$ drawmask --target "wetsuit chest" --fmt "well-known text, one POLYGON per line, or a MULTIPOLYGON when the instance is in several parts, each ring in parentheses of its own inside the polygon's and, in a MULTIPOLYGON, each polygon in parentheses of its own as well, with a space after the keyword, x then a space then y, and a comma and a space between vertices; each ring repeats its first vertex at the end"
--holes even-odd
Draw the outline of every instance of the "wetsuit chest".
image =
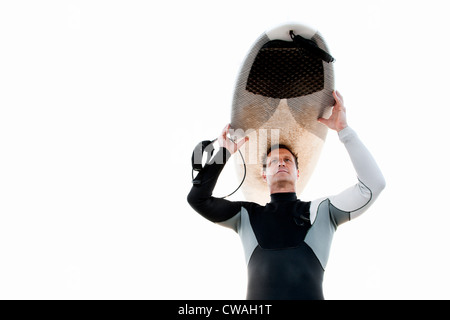
POLYGON ((264 249, 283 249, 297 247, 302 243, 310 226, 309 215, 310 202, 303 202, 296 199, 296 197, 290 194, 280 194, 275 200, 263 207, 259 207, 252 211, 250 215, 250 223, 260 246, 264 249))
POLYGON ((250 223, 258 243, 248 263, 248 282, 247 299, 323 299, 322 285, 323 277, 323 270, 313 251, 304 241, 306 235, 311 226, 309 219, 310 203, 297 200, 295 195, 283 194, 272 197, 272 202, 263 207, 256 208, 249 214, 250 223))

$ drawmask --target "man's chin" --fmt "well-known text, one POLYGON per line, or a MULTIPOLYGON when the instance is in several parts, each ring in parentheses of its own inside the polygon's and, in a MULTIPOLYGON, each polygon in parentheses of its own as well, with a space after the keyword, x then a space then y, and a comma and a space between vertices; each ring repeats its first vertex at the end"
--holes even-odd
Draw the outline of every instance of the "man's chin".
POLYGON ((284 174, 276 174, 273 178, 271 182, 272 182, 272 184, 276 183, 277 184, 294 184, 295 186, 296 181, 292 179, 289 175, 284 174))

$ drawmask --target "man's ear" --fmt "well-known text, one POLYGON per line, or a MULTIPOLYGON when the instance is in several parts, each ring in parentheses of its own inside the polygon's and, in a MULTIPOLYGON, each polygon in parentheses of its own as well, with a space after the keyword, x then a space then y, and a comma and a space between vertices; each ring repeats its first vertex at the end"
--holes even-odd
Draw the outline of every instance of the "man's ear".
POLYGON ((264 170, 262 170, 262 177, 263 181, 267 183, 267 178, 266 171, 264 170))
POLYGON ((299 179, 300 175, 300 171, 301 170, 297 169, 297 181, 299 179))

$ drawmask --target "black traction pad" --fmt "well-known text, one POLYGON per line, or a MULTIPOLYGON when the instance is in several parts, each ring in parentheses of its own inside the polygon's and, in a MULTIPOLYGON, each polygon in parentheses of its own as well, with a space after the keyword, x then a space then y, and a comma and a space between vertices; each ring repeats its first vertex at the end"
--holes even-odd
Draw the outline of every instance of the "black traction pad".
POLYGON ((323 61, 309 53, 303 48, 298 48, 293 42, 277 40, 273 40, 264 45, 258 53, 252 66, 247 82, 246 90, 252 93, 272 98, 285 99, 299 97, 314 93, 320 91, 324 88, 324 74, 323 61))

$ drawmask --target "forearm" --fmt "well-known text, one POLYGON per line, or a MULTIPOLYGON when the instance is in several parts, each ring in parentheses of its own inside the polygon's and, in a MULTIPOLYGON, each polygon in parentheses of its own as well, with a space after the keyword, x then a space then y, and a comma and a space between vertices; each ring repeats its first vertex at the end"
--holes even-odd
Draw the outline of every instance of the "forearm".
POLYGON ((194 210, 210 221, 215 222, 222 222, 229 219, 238 213, 240 205, 237 203, 213 197, 212 194, 218 179, 227 161, 231 155, 229 151, 224 148, 220 148, 215 156, 210 163, 206 165, 199 174, 200 183, 192 186, 187 198, 188 202, 194 210))
POLYGON ((359 138, 354 130, 348 127, 339 132, 339 137, 347 150, 358 178, 358 182, 353 186, 333 197, 330 197, 331 204, 336 211, 335 217, 341 217, 339 223, 343 222, 348 218, 344 218, 344 211, 349 219, 354 218, 365 212, 378 196, 385 187, 385 180, 381 171, 372 155, 359 138))
POLYGON ((346 148, 351 160, 359 180, 375 194, 378 195, 385 188, 385 179, 373 156, 359 138, 356 133, 352 128, 348 127, 339 132, 339 138, 346 148))

